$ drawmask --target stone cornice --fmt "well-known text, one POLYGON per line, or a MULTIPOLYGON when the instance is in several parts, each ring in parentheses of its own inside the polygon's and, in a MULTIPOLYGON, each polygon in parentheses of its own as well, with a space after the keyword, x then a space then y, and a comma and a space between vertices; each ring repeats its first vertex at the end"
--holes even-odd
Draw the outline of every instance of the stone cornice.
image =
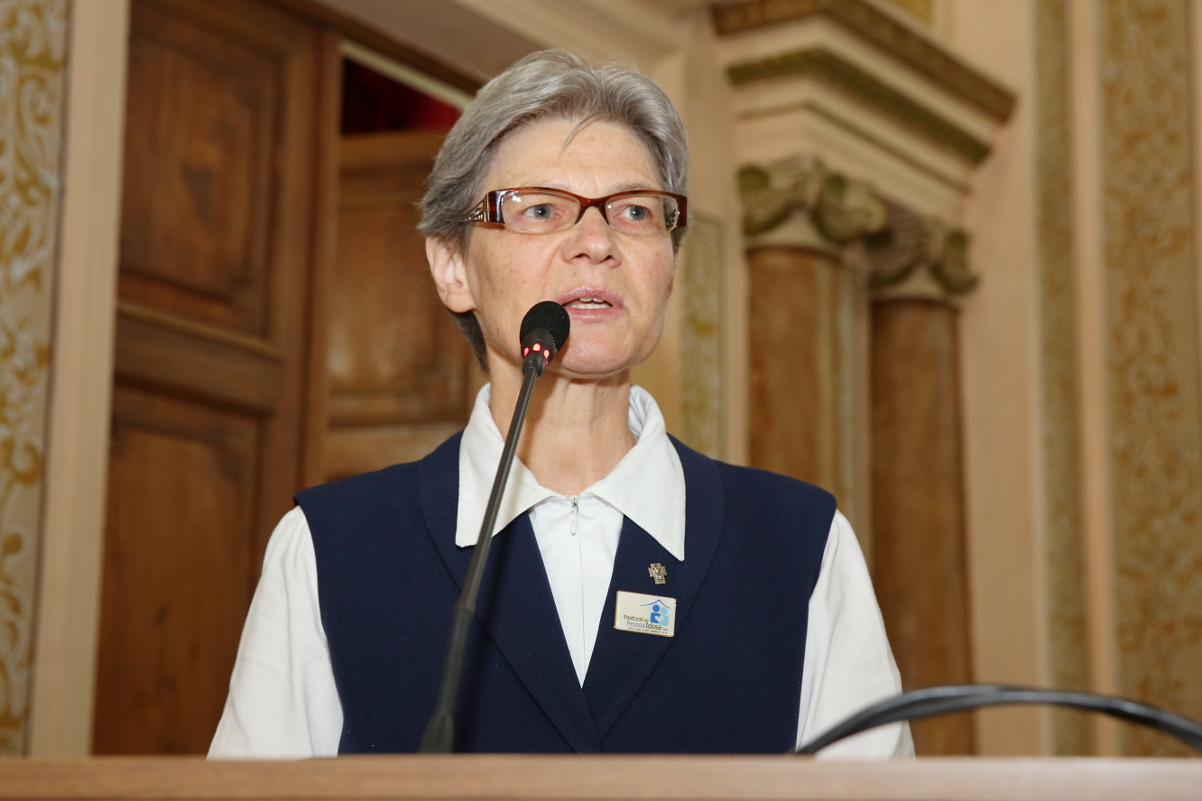
POLYGON ((837 54, 823 48, 810 48, 780 55, 730 64, 727 71, 730 81, 736 86, 756 81, 790 75, 812 74, 824 79, 923 133, 967 158, 974 163, 981 163, 990 152, 990 145, 966 130, 903 93, 887 85, 837 54))
POLYGON ((835 21, 923 75, 949 92, 999 122, 1004 122, 1012 112, 1016 99, 1010 91, 966 64, 937 44, 864 0, 741 0, 713 7, 712 17, 717 33, 723 36, 821 15, 835 21))
POLYGON ((869 288, 876 299, 917 296, 949 301, 972 290, 979 280, 968 267, 968 236, 963 230, 931 216, 922 215, 877 195, 867 183, 850 179, 829 170, 818 159, 798 158, 767 165, 746 165, 739 172, 739 184, 744 213, 744 232, 748 247, 791 244, 785 239, 796 239, 797 246, 843 254, 866 270, 869 288))

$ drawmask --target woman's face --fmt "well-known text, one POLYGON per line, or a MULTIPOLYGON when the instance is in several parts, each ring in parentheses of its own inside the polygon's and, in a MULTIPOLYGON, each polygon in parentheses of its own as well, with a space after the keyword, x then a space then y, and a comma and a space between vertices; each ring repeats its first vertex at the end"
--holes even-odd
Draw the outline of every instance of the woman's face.
MULTIPOLYGON (((593 378, 615 375, 646 359, 660 339, 676 265, 670 236, 634 237, 612 230, 597 208, 590 208, 576 226, 558 233, 533 235, 513 232, 500 226, 476 226, 465 254, 457 256, 436 241, 428 243, 432 269, 443 301, 454 311, 474 310, 481 325, 494 370, 500 360, 520 365, 519 327, 526 310, 541 300, 554 300, 568 309, 572 327, 567 345, 550 367, 572 377, 593 378)), ((632 189, 662 189, 651 151, 623 125, 592 121, 567 141, 578 121, 548 120, 527 125, 508 135, 498 147, 484 181, 484 190, 537 186, 561 189, 590 198, 632 189)))

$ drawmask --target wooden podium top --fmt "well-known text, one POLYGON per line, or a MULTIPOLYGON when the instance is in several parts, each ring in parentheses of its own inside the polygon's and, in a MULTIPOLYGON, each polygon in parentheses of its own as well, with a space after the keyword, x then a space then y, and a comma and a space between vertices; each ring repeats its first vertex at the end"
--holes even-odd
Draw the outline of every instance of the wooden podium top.
POLYGON ((206 762, 199 758, 0 759, 0 799, 370 799, 506 801, 553 799, 592 801, 651 799, 734 801, 769 799, 896 801, 916 799, 1063 800, 1202 799, 1202 760, 1013 758, 1007 759, 963 758, 889 762, 830 762, 797 757, 601 756, 538 756, 458 755, 355 757, 297 762, 206 762))

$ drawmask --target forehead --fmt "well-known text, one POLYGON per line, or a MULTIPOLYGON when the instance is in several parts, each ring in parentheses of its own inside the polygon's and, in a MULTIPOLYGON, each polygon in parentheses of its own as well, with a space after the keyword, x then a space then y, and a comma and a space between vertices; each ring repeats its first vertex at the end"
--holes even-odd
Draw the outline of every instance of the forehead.
POLYGON ((531 123, 508 134, 497 149, 486 173, 486 189, 531 185, 595 190, 601 188, 661 188, 657 166, 649 148, 639 136, 623 124, 592 120, 582 126, 578 120, 551 119, 531 123))

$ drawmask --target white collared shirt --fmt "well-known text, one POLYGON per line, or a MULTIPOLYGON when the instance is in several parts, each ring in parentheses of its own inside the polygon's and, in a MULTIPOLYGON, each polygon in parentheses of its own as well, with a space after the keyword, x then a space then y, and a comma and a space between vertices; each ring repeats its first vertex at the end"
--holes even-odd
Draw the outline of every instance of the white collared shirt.
MULTIPOLYGON (((337 755, 343 716, 320 615, 315 551, 304 513, 298 506, 284 516, 269 541, 262 574, 245 625, 224 711, 209 752, 209 758, 299 758, 337 755)), ((629 426, 638 441, 611 473, 576 496, 566 497, 544 487, 516 458, 493 535, 528 511, 579 684, 583 685, 609 586, 624 516, 629 517, 678 560, 685 560, 685 481, 682 467, 655 400, 640 387, 630 387, 629 426)), ((797 741, 800 745, 861 708, 902 690, 861 550, 846 517, 836 512, 809 607, 797 741)), ((466 548, 475 545, 503 442, 488 406, 489 386, 481 390, 460 444, 460 480, 455 544, 466 548)), ((819 757, 884 758, 914 754, 908 726, 896 723, 851 737, 824 750, 819 757)))

